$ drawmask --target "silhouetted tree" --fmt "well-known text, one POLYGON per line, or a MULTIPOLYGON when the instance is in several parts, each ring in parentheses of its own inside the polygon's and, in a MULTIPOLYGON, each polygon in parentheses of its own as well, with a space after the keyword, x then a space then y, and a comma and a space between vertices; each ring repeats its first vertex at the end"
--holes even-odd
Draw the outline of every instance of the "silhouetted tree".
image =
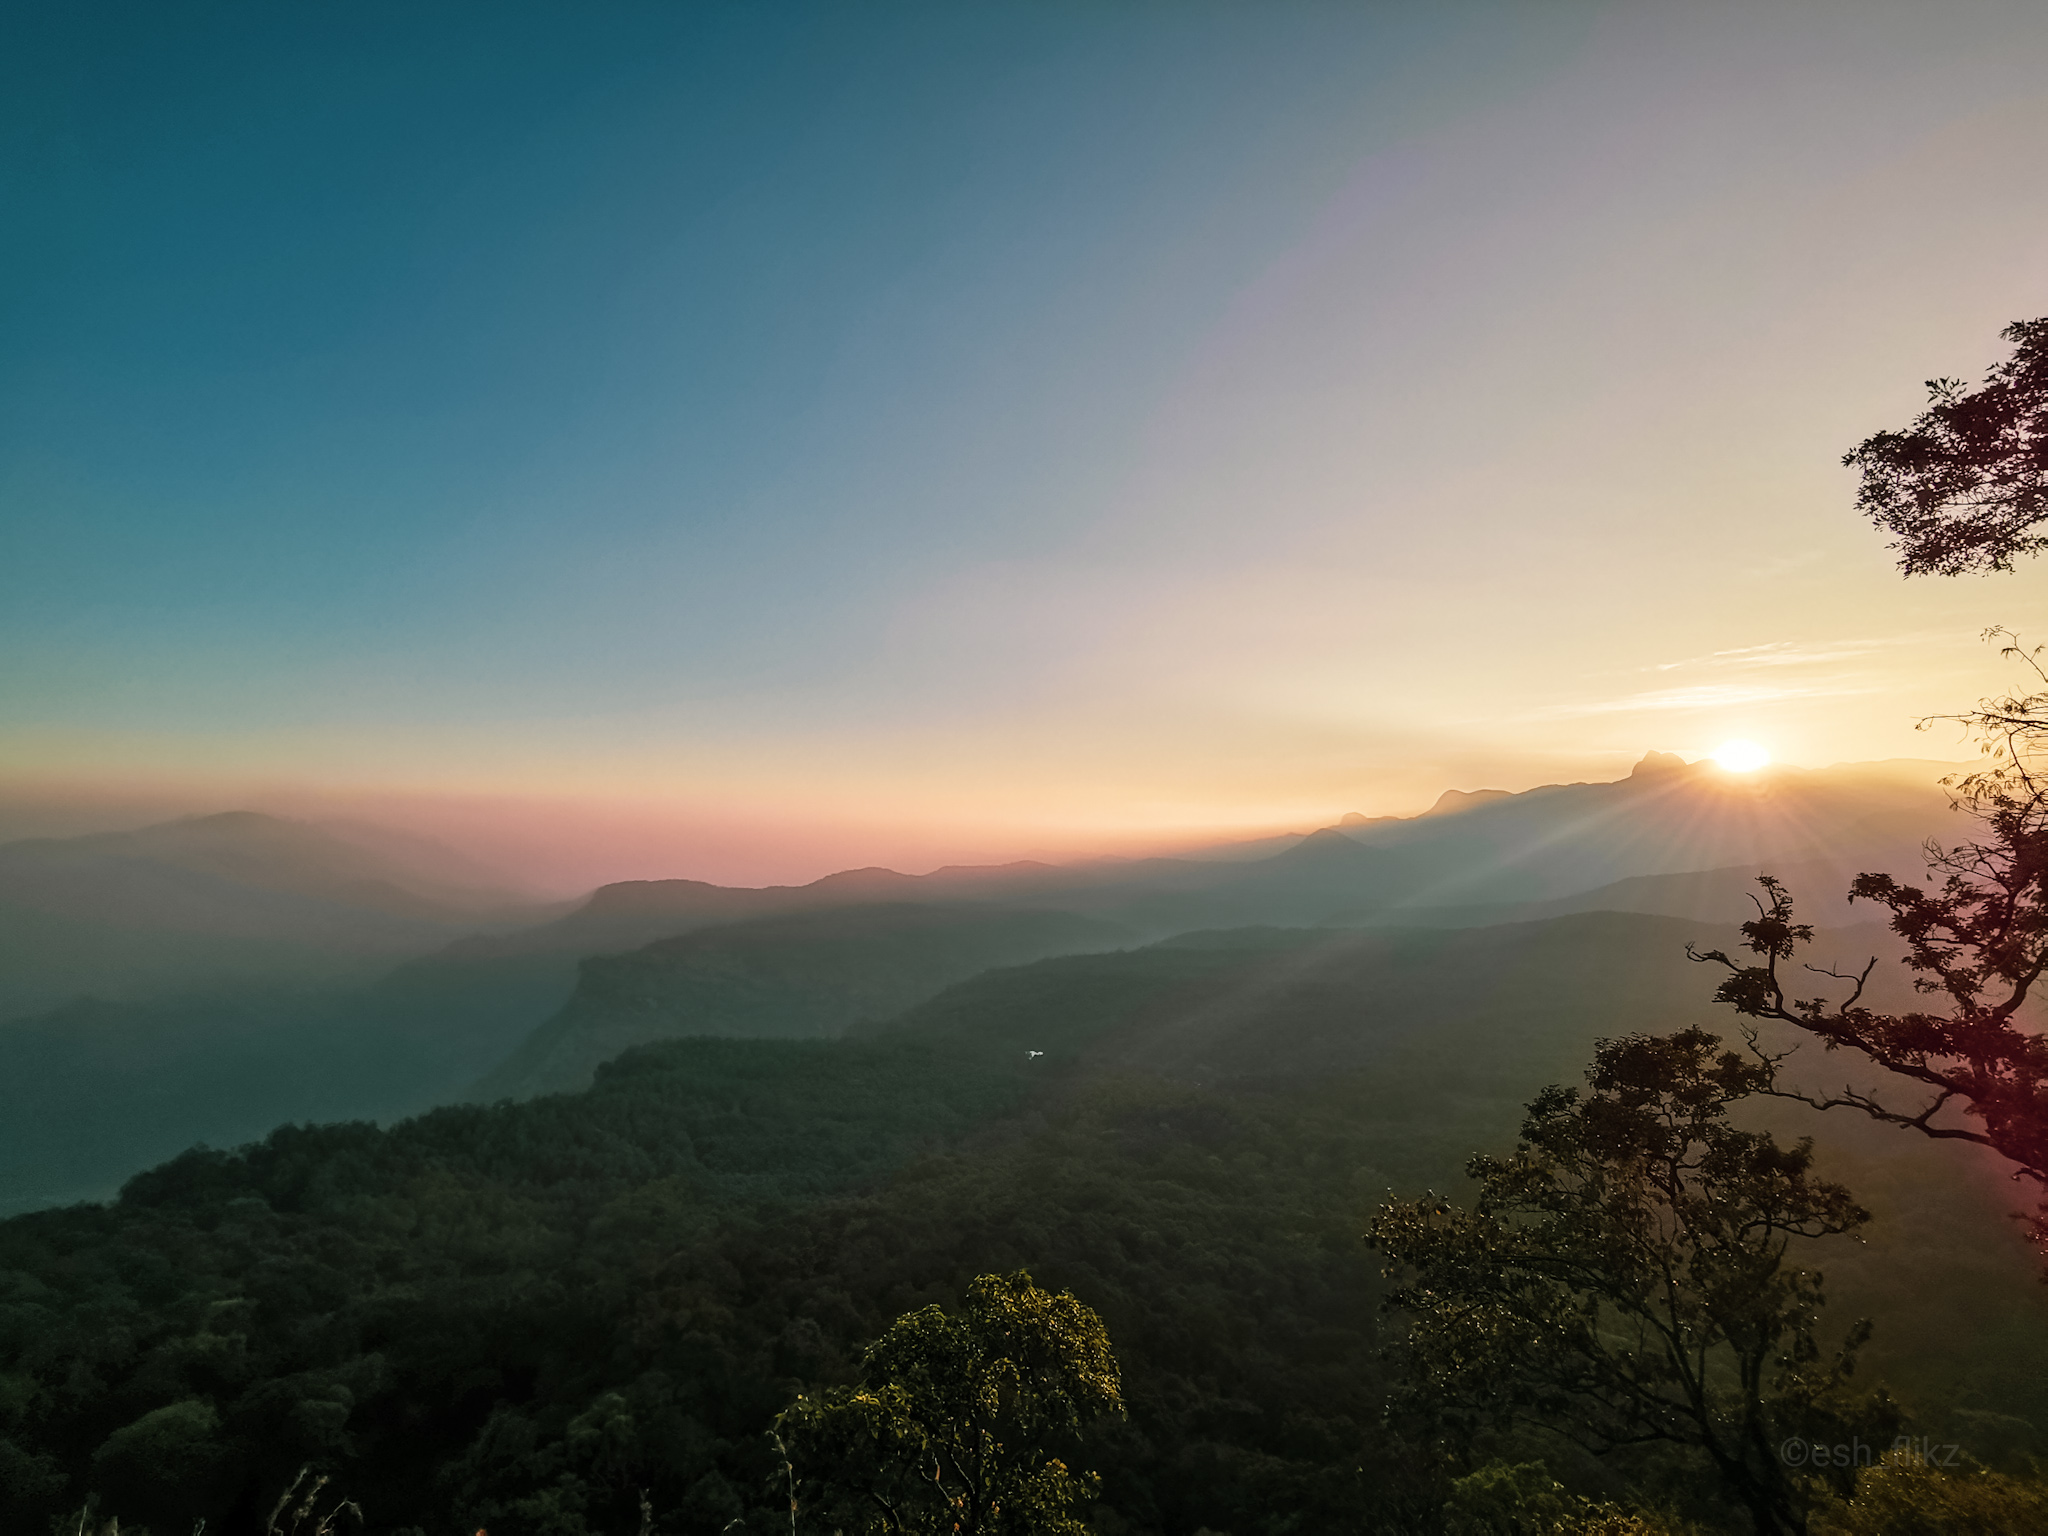
POLYGON ((1843 1187, 1814 1178, 1810 1141, 1787 1147, 1727 1123, 1727 1107, 1769 1086, 1769 1072, 1700 1030, 1603 1042, 1587 1075, 1591 1093, 1551 1086, 1530 1105, 1516 1152, 1505 1160, 1477 1155, 1467 1167, 1482 1189, 1472 1211, 1432 1198, 1382 1206, 1368 1234, 1399 1283, 1388 1304, 1411 1316, 1396 1407, 1460 1441, 1517 1422, 1535 1423, 1601 1455, 1626 1446, 1665 1442, 1701 1452, 1765 1534, 1804 1531, 1804 1486, 1777 1454, 1782 1436, 1806 1423, 1847 1375, 1868 1325, 1854 1327, 1838 1353, 1826 1358, 1816 1337, 1822 1276, 1788 1262, 1792 1240, 1852 1232, 1869 1218, 1843 1187))
POLYGON ((1048 1294, 1021 1271, 1007 1277, 984 1275, 971 1282, 963 1315, 949 1316, 936 1304, 902 1316, 865 1352, 861 1385, 800 1397, 777 1421, 795 1468, 831 1529, 893 1533, 943 1531, 972 1536, 1077 1536, 1085 1530, 1070 1510, 1099 1486, 1095 1474, 1072 1471, 1055 1451, 1071 1449, 1086 1418, 1122 1409, 1119 1370, 1100 1317, 1068 1293, 1048 1294))
MULTIPOLYGON (((1849 1108, 1936 1139, 1965 1141, 1991 1148, 2015 1164, 2015 1175, 2048 1189, 2048 1043, 2021 1018, 2048 962, 2048 670, 2005 630, 2003 655, 2032 669, 2030 685, 1951 717, 1975 734, 1985 763, 1944 783, 1980 828, 1975 838, 1947 848, 1929 841, 1925 886, 1866 871, 1853 881, 1849 896, 1882 905, 1907 948, 1918 992, 1941 1001, 1923 1009, 1885 1014, 1863 1004, 1875 960, 1853 975, 1807 966, 1807 971, 1843 984, 1837 996, 1794 997, 1780 968, 1812 937, 1812 926, 1795 922, 1793 897, 1777 880, 1764 878, 1756 918, 1741 925, 1751 964, 1714 950, 1692 956, 1729 970, 1716 995, 1748 1017, 1784 1022, 1861 1056, 1920 1092, 1908 1105, 1854 1087, 1819 1093, 1773 1083, 1767 1091, 1823 1109, 1849 1108)), ((2010 570, 2015 557, 2048 548, 2048 473, 2048 317, 2012 323, 2001 334, 2015 349, 1973 392, 1954 379, 1929 380, 1930 408, 1904 432, 1879 432, 1843 460, 1863 471, 1857 505, 1894 538, 1906 574, 2010 570)), ((2037 1243, 2048 1242, 2048 1199, 2034 1213, 2031 1232, 2037 1243)), ((1786 1057, 1764 1053, 1751 1035, 1754 1054, 1773 1073, 1786 1057)))
MULTIPOLYGON (((1928 884, 1905 884, 1889 874, 1861 873, 1851 885, 1850 899, 1872 901, 1890 913, 1890 926, 1905 941, 1917 991, 1933 1000, 1927 1008, 1888 1014, 1863 1003, 1875 958, 1854 974, 1807 966, 1807 973, 1840 983, 1839 996, 1795 997, 1782 969, 1813 936, 1812 926, 1796 922, 1793 897, 1777 879, 1763 876, 1757 916, 1741 926, 1753 963, 1738 962, 1720 949, 1691 953, 1728 971, 1715 996, 1746 1016, 1789 1024, 1835 1047, 1853 1051, 1919 1091, 1911 1104, 1850 1086, 1830 1093, 1787 1087, 1774 1076, 1786 1057, 1751 1047, 1774 1078, 1767 1092, 1824 1109, 1848 1108, 1936 1139, 1965 1141, 1992 1149, 2015 1164, 2015 1176, 2048 1188, 2048 1040, 2025 1022, 2026 1008, 2048 964, 2048 677, 2039 654, 2008 644, 2004 654, 2029 666, 2043 690, 1986 700, 1961 719, 1975 730, 1985 755, 1983 768, 1947 781, 1957 806, 1978 822, 1978 837, 1949 848, 1928 844, 1928 884)), ((2048 1202, 2031 1222, 2035 1241, 2048 1243, 2048 1202)))
POLYGON ((1880 529, 1892 535, 1905 574, 2011 570, 2014 558, 2048 549, 2048 535, 2034 531, 2048 520, 2048 317, 2010 324, 2000 335, 2014 344, 2013 356, 1989 370, 1982 387, 1969 391, 1954 377, 1928 380, 1929 408, 1903 431, 1881 431, 1864 440, 1842 460, 1862 472, 1857 504, 1880 529))

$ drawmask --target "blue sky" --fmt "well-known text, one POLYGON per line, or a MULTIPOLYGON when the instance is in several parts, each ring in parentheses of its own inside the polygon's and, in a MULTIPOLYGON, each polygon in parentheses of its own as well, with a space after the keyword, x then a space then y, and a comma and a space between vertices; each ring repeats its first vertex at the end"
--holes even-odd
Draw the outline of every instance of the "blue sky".
POLYGON ((383 708, 502 709, 505 691, 566 686, 585 697, 673 690, 715 657, 714 687, 846 662, 878 600, 934 565, 1036 552, 1070 532, 1194 336, 1313 214, 1372 136, 1391 137, 1569 46, 1573 28, 1509 21, 1522 7, 1467 9, 1451 25, 1390 9, 1074 6, 274 7, 57 11, 14 61, 10 180, 17 209, 7 371, 8 645, 46 709, 95 716, 109 687, 227 723, 299 674, 383 708), (1401 86, 1419 55, 1451 66, 1426 92, 1401 86), (426 653, 445 682, 377 676, 426 653), (241 650, 245 663, 193 690, 181 680, 241 650))
POLYGON ((493 796, 668 815, 659 857, 686 860, 705 819, 792 847, 857 822, 876 856, 1275 822, 1427 798, 1460 778, 1519 784, 1617 771, 1649 745, 1698 751, 1741 731, 1810 761, 1914 749, 1901 692, 1939 702, 1986 670, 1968 637, 2038 605, 2039 588, 1903 590, 1841 493, 1840 451, 1914 405, 1921 377, 1981 367, 2004 320, 2048 309, 2041 180, 2048 17, 2034 6, 1281 4, 70 6, 11 16, 0 61, 0 171, 11 215, 0 252, 0 778, 24 804, 56 785, 142 788, 196 810, 269 794, 493 796))

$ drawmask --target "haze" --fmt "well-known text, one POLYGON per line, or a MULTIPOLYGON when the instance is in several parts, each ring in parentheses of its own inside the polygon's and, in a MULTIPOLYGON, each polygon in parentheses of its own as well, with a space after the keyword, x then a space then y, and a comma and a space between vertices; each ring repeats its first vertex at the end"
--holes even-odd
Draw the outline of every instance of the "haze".
POLYGON ((16 8, 0 56, 7 223, 0 348, 0 838, 236 808, 366 817, 444 837, 552 890, 656 874, 759 884, 848 867, 1138 850, 1422 809, 1442 790, 1620 777, 1649 748, 1698 759, 1739 738, 1792 765, 1958 753, 1912 727, 2001 683, 1983 626, 2031 624, 2042 575, 1907 583, 1854 510, 1847 447, 1918 409, 1923 378, 1978 373, 2007 321, 2048 309, 2048 11, 2035 4, 1033 5, 16 8))

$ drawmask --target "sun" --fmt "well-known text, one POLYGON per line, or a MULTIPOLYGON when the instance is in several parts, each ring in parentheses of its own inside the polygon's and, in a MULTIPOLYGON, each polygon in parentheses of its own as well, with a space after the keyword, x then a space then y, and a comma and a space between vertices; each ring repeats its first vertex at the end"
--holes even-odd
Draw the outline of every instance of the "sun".
POLYGON ((1764 766, 1771 761, 1769 750, 1752 741, 1737 739, 1724 742, 1712 755, 1717 764, 1726 771, 1737 773, 1749 773, 1764 766))

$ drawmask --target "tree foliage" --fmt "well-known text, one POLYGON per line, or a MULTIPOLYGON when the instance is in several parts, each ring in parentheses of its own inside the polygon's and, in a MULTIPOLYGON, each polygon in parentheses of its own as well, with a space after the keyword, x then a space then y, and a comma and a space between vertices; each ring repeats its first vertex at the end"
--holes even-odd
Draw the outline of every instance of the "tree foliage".
POLYGON ((1485 1465, 1452 1483, 1444 1508, 1443 1536, 1674 1536, 1668 1527, 1654 1517, 1572 1494, 1554 1479, 1542 1463, 1495 1463, 1485 1465))
MULTIPOLYGON (((1720 949, 1694 953, 1694 958, 1727 969, 1715 997, 1747 1017, 1782 1022, 1863 1057, 1909 1086, 1911 1102, 1852 1087, 1822 1092, 1781 1086, 1774 1072, 1785 1056, 1757 1056, 1774 1075, 1770 1091, 1823 1109, 1849 1108, 1936 1139, 1965 1141, 1992 1149, 2015 1165, 2015 1176, 2048 1188, 2048 1041, 2028 1022, 2030 1002, 2048 967, 2048 781, 2041 770, 2048 743, 2048 690, 1988 699, 1960 719, 1979 737, 1984 766, 1949 782, 1957 805, 1978 824, 1976 837, 1951 847, 1927 845, 1929 882, 1909 885, 1886 873, 1862 873, 1851 883, 1850 899, 1873 901, 1888 913, 1927 1007, 1890 1014, 1863 1002, 1876 960, 1854 975, 1807 966, 1808 973, 1841 984, 1834 995, 1795 996, 1784 968, 1813 937, 1813 927, 1796 921, 1793 896, 1777 879, 1763 876, 1756 917, 1741 926, 1753 962, 1737 961, 1720 949)), ((2030 666, 2039 682, 2048 683, 2039 656, 2008 643, 2005 654, 2030 666)), ((2032 1221, 2036 1241, 2048 1241, 2048 1201, 2032 1221)))
POLYGON ((983 1275, 969 1284, 964 1311, 955 1317, 934 1304, 901 1317, 865 1353, 860 1384, 799 1396, 777 1425, 827 1527, 836 1530, 904 1532, 947 1531, 966 1536, 1077 1536, 1086 1529, 1071 1511, 1101 1486, 1096 1474, 1071 1470, 1059 1452, 1072 1455, 1085 1421, 1123 1408, 1118 1367, 1101 1319, 1069 1293, 1049 1294, 1021 1271, 1009 1276, 983 1275))
POLYGON ((1868 1219, 1843 1187, 1815 1178, 1810 1142, 1790 1146, 1729 1124, 1728 1107, 1769 1086, 1767 1068, 1722 1048, 1713 1034, 1692 1030, 1603 1042, 1587 1075, 1591 1093, 1553 1086, 1532 1102, 1513 1156, 1472 1158, 1468 1171, 1482 1186, 1475 1209, 1463 1210, 1434 1197, 1382 1206, 1369 1233, 1399 1284, 1388 1304, 1407 1312, 1405 1407, 1460 1439, 1520 1421, 1538 1424, 1598 1453, 1662 1441, 1702 1454, 1764 1532, 1803 1530, 1803 1492, 1775 1450, 1788 1425, 1810 1419, 1839 1388, 1868 1329, 1859 1325, 1832 1356, 1818 1342, 1821 1275, 1788 1262, 1793 1241, 1851 1232, 1868 1219))
MULTIPOLYGON (((363 1505, 366 1536, 632 1536, 651 1512, 650 1535, 788 1536, 788 1483, 766 1431, 794 1396, 857 1384, 866 1347, 902 1316, 934 1303, 959 1316, 972 1278, 1028 1268, 1041 1288, 1084 1296, 1114 1339, 1128 1417, 1101 1415, 1061 1459, 1104 1480, 1087 1518, 1104 1536, 1294 1536, 1357 1528, 1384 1536, 1439 1536, 1447 1469, 1382 1418, 1381 1284, 1357 1226, 1382 1190, 1445 1187, 1472 1149, 1513 1133, 1531 1085, 1560 1078, 1633 1012, 1562 1003, 1510 1030, 1481 1009, 1389 1042, 1370 1070, 1194 1083, 917 1040, 676 1041, 623 1056, 586 1093, 446 1111, 395 1126, 290 1127, 240 1152, 195 1153, 136 1181, 121 1201, 0 1221, 0 1532, 43 1533, 97 1492, 99 1517, 187 1536, 190 1503, 156 1517, 110 1492, 107 1440, 161 1407, 201 1401, 218 1413, 207 1531, 255 1532, 302 1464, 363 1505)), ((1904 1213, 1829 1281, 1911 1301, 1912 1327, 1885 1331, 1897 1379, 1940 1412, 1957 1391, 2009 1429, 2001 1468, 2048 1449, 2048 1344, 2024 1267, 1969 1241, 1982 1217, 1973 1192, 1911 1158, 1877 1171, 1886 1207, 1904 1213)), ((1620 1483, 1581 1483, 1578 1464, 1557 1467, 1576 1493, 1665 1500, 1697 1519, 1728 1503, 1676 1456, 1613 1461, 1620 1483)), ((1559 972, 1618 945, 1679 944, 1685 925, 1669 919, 1571 919, 1546 944, 1559 972)), ((1014 972, 1048 1038, 1115 980, 1091 957, 1082 991, 1045 990, 1038 972, 1014 972)), ((1136 952, 1151 988, 1127 999, 1210 997, 1224 971, 1136 952)), ((1980 1447, 1994 1431, 1919 1424, 1980 1447)), ((1336 1010, 1320 992, 1301 1005, 1317 1021, 1336 1010)))
POLYGON ((1880 431, 1861 442, 1842 462, 1861 471, 1858 505, 1880 529, 1892 535, 1905 574, 1954 574, 2011 569, 2015 558, 2048 549, 2048 536, 2036 531, 2048 518, 2048 317, 2010 324, 2000 335, 2015 346, 2012 357, 1990 369, 1982 386, 1971 391, 1953 377, 1927 381, 1930 406, 1903 431, 1880 431))
MULTIPOLYGON (((767 1430, 794 1394, 856 1382, 865 1343, 930 1302, 957 1311, 973 1276, 1029 1268, 1044 1289, 1084 1295, 1115 1338, 1129 1418, 1099 1418, 1067 1464, 1102 1472, 1102 1500, 1132 1531, 1280 1536, 1330 1527, 1399 1489, 1360 1486, 1360 1460, 1399 1469, 1401 1449, 1379 1430, 1373 1265, 1357 1238, 1354 1200, 1391 1178, 1419 1185, 1449 1165, 1437 1141, 1382 1113, 1363 1082, 1268 1095, 1123 1079, 1078 1085, 1021 1058, 941 1051, 913 1042, 676 1041, 622 1058, 585 1094, 440 1112, 397 1127, 294 1127, 241 1152, 195 1154, 136 1182, 118 1205, 36 1213, 0 1225, 0 1530, 34 1532, 100 1490, 104 1514, 137 1517, 103 1490, 93 1451, 147 1411, 192 1398, 215 1405, 225 1457, 208 1530, 258 1530, 277 1492, 307 1460, 362 1503, 373 1534, 408 1526, 509 1536, 617 1536, 637 1530, 645 1489, 657 1532, 788 1532, 787 1496, 767 1430)), ((1442 1132, 1463 1142, 1491 1121, 1474 1113, 1442 1132)))
POLYGON ((1860 1472, 1852 1500, 1830 1500, 1815 1520, 1815 1536, 2035 1536, 2048 1527, 2048 1485, 1975 1468, 1953 1473, 1934 1467, 1926 1459, 1908 1454, 1889 1455, 1879 1464, 1860 1472))

